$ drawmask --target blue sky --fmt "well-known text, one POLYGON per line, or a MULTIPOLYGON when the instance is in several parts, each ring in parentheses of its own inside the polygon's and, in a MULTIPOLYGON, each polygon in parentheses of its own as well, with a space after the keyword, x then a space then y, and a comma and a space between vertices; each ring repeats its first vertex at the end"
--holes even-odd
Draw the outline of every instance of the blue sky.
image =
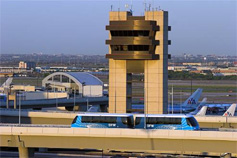
MULTIPOLYGON (((43 0, 27 0, 23 1, 19 0, 1 0, 0 16, 1 20, 1 53, 7 54, 12 53, 16 54, 21 53, 37 53, 42 52, 46 54, 64 53, 65 54, 105 54, 109 51, 105 41, 108 37, 108 32, 104 29, 108 22, 108 14, 113 4, 113 10, 117 10, 120 6, 121 10, 125 10, 125 4, 131 4, 131 0, 110 1, 92 0, 85 1, 77 0, 53 0, 49 1, 43 0)), ((184 1, 176 0, 171 1, 167 0, 146 0, 146 3, 158 8, 169 11, 169 23, 172 27, 172 31, 169 34, 169 39, 172 40, 172 44, 169 48, 169 53, 176 55, 184 53, 197 54, 201 54, 236 55, 237 51, 236 45, 237 41, 236 37, 237 1, 230 1, 226 0, 220 1, 189 0, 184 1)), ((133 5, 134 15, 142 15, 144 12, 144 1, 133 0, 133 5)))

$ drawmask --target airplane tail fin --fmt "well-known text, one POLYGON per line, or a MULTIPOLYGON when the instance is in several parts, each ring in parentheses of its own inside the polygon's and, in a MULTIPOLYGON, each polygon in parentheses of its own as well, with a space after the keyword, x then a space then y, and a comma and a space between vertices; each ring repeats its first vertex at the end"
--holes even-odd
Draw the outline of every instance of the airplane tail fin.
POLYGON ((87 111, 88 112, 101 112, 100 109, 100 107, 96 105, 95 106, 91 106, 87 111))
POLYGON ((207 107, 208 106, 203 106, 200 110, 196 115, 199 116, 205 116, 206 115, 207 107))
POLYGON ((236 104, 232 104, 223 115, 224 116, 234 116, 235 111, 236 107, 236 104))
POLYGON ((10 77, 0 86, 3 87, 9 87, 12 82, 13 78, 11 77, 10 77))
POLYGON ((188 106, 197 105, 199 99, 202 93, 203 89, 199 88, 181 105, 183 106, 188 106))
POLYGON ((204 98, 203 99, 200 103, 200 104, 198 105, 203 106, 206 104, 207 98, 206 97, 204 98))

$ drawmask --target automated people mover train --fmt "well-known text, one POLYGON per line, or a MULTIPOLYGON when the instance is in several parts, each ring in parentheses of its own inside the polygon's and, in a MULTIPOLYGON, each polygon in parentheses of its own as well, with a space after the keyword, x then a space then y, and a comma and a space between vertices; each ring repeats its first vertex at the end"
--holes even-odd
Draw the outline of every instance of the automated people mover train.
POLYGON ((94 114, 96 113, 85 113, 83 114, 78 114, 74 119, 72 123, 71 127, 88 128, 133 128, 134 123, 133 120, 133 115, 131 114, 117 114, 103 113, 105 114, 100 113, 94 114))
POLYGON ((148 115, 140 114, 136 115, 130 114, 105 114, 85 113, 83 114, 78 114, 74 119, 72 123, 71 127, 78 128, 125 128, 146 129, 163 129, 184 130, 197 130, 199 129, 199 125, 195 118, 191 115, 171 115, 167 114, 167 115, 162 114, 158 115, 154 114, 146 114, 148 115), (134 123, 134 119, 135 117, 135 121, 134 123))
POLYGON ((200 130, 199 125, 195 118, 191 115, 180 115, 172 114, 174 115, 168 114, 151 114, 143 115, 145 114, 135 115, 135 123, 134 128, 139 129, 145 128, 148 129, 164 129, 183 130, 200 130))

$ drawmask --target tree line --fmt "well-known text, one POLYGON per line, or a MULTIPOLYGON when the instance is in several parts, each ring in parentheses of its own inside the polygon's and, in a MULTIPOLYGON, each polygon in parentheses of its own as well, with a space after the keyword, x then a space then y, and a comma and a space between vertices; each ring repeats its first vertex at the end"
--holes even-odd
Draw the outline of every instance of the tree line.
POLYGON ((177 72, 170 70, 168 72, 168 79, 179 80, 189 80, 193 79, 198 80, 237 80, 237 75, 225 76, 215 76, 211 73, 209 73, 205 75, 203 74, 193 73, 185 71, 175 71, 177 72))

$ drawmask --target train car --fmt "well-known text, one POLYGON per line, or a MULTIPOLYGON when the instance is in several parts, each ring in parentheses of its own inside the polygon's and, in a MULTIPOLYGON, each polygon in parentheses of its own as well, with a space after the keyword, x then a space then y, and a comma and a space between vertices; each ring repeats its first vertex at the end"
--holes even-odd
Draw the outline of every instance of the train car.
POLYGON ((195 118, 191 115, 182 115, 172 114, 174 115, 168 114, 159 114, 161 115, 154 114, 149 114, 143 115, 145 114, 140 114, 135 116, 135 125, 134 125, 136 129, 164 129, 183 130, 200 130, 199 125, 195 118), (146 124, 145 122, 146 119, 146 124))
POLYGON ((0 101, 6 102, 7 99, 7 95, 5 94, 0 94, 0 101))
POLYGON ((71 125, 71 127, 76 128, 133 128, 134 124, 133 114, 120 114, 102 113, 85 113, 83 114, 78 114, 74 119, 71 125))

